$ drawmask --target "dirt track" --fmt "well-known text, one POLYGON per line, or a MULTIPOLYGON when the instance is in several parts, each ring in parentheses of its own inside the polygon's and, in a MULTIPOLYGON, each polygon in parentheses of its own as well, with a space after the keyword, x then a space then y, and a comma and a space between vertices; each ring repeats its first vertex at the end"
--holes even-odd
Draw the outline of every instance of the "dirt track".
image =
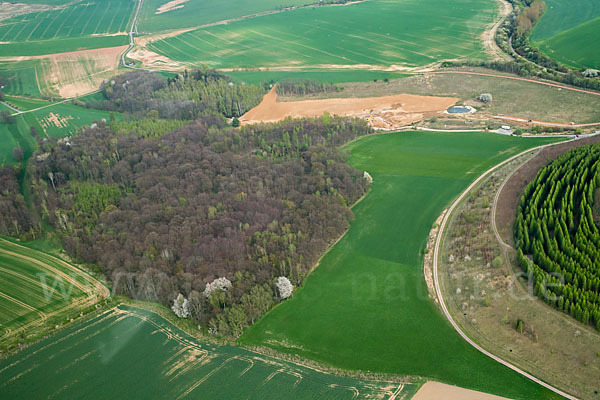
POLYGON ((494 59, 508 61, 513 59, 501 49, 497 44, 495 40, 496 33, 498 29, 512 11, 512 4, 505 0, 499 0, 499 19, 492 25, 490 29, 486 30, 481 36, 486 50, 494 59))
POLYGON ((241 124, 250 124, 264 122, 276 122, 289 117, 296 118, 321 116, 326 112, 335 115, 360 117, 368 119, 371 125, 376 128, 395 129, 432 116, 440 113, 457 102, 459 98, 424 96, 403 94, 389 96, 365 98, 340 98, 317 100, 308 100, 293 102, 278 102, 276 88, 274 88, 266 95, 258 106, 249 111, 240 118, 241 124))

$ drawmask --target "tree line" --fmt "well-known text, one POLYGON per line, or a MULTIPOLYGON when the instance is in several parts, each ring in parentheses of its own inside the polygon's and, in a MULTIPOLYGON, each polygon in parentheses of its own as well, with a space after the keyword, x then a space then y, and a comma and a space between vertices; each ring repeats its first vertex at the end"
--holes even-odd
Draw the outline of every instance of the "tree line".
POLYGON ((285 79, 277 83, 277 94, 281 96, 300 96, 317 93, 334 93, 343 90, 341 87, 333 84, 307 79, 285 79))
POLYGON ((518 262, 531 278, 534 286, 535 294, 554 307, 568 314, 585 324, 592 324, 600 331, 600 236, 600 231, 594 220, 592 208, 596 192, 600 186, 600 145, 578 147, 563 155, 540 171, 533 182, 528 185, 521 198, 515 224, 518 253, 518 262))
POLYGON ((212 70, 204 70, 186 71, 173 77, 165 78, 154 72, 136 70, 104 81, 100 87, 106 98, 100 101, 91 101, 87 103, 88 107, 106 110, 130 113, 139 116, 144 116, 150 112, 157 114, 157 118, 184 120, 192 120, 201 115, 212 114, 219 114, 229 118, 240 116, 260 102, 265 92, 264 87, 233 83, 230 78, 212 70))

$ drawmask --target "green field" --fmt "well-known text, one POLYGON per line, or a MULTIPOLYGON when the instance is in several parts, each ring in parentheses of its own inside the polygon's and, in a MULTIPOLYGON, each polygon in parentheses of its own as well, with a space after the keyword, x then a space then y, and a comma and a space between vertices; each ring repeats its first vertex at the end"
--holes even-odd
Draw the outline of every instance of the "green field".
POLYGON ((21 15, 10 19, 0 21, 0 42, 22 42, 57 39, 106 34, 112 34, 126 31, 136 3, 132 0, 95 0, 90 1, 77 1, 68 6, 53 10, 21 15))
POLYGON ((292 298, 275 308, 243 335, 240 340, 243 344, 273 347, 278 351, 297 354, 342 368, 407 375, 418 375, 469 388, 520 399, 537 399, 554 398, 552 394, 483 355, 466 343, 451 327, 428 296, 423 274, 423 251, 430 228, 443 209, 472 181, 489 167, 527 148, 547 143, 546 139, 523 139, 483 133, 427 133, 407 132, 363 138, 349 145, 350 164, 356 168, 367 171, 375 178, 371 191, 364 200, 354 207, 355 218, 346 236, 327 253, 320 265, 292 298))
POLYGON ((414 394, 419 385, 366 381, 330 375, 233 347, 221 347, 199 342, 150 311, 121 306, 83 323, 76 325, 1 362, 0 398, 21 399, 44 398, 70 399, 77 398, 95 399, 116 398, 141 399, 281 399, 285 398, 304 399, 385 399, 397 392, 397 400, 414 394))
POLYGON ((22 4, 38 4, 57 5, 62 5, 73 2, 71 1, 73 0, 19 0, 18 2, 22 4))
POLYGON ((145 0, 142 8, 138 30, 145 33, 150 33, 181 28, 195 27, 210 23, 232 19, 267 11, 274 11, 281 7, 296 6, 315 3, 315 0, 223 0, 219 1, 197 0, 189 0, 181 4, 183 7, 158 14, 155 14, 160 6, 169 2, 169 0, 145 0))
POLYGON ((66 318, 71 318, 77 315, 85 308, 94 304, 98 298, 95 294, 108 292, 98 287, 95 279, 74 267, 54 257, 0 238, 0 280, 2 284, 0 291, 0 342, 4 345, 22 332, 27 336, 36 333, 35 327, 45 327, 51 329, 66 318))
POLYGON ((34 56, 80 50, 119 46, 128 44, 128 38, 125 34, 129 26, 135 4, 135 0, 127 0, 85 1, 79 0, 52 10, 31 13, 0 21, 0 42, 2 42, 2 56, 34 56))
POLYGON ((53 54, 80 50, 106 48, 126 45, 129 41, 127 36, 122 35, 116 36, 89 36, 69 38, 64 38, 48 40, 30 41, 22 43, 14 43, 2 44, 2 56, 36 56, 53 54))
POLYGON ((4 101, 8 104, 22 111, 26 111, 35 109, 52 104, 48 101, 34 98, 25 97, 5 96, 4 101))
POLYGON ((571 29, 562 32, 538 44, 538 45, 543 52, 561 62, 570 66, 581 68, 591 68, 600 69, 600 42, 597 40, 591 40, 591 38, 597 37, 600 30, 600 17, 571 29))
POLYGON ((322 82, 333 83, 359 82, 389 79, 389 80, 401 78, 408 75, 398 72, 359 70, 341 70, 333 71, 308 69, 297 71, 233 71, 225 73, 237 82, 244 82, 250 84, 260 84, 271 81, 277 82, 286 79, 309 79, 322 82))
POLYGON ((548 39, 559 33, 576 27, 581 24, 596 18, 600 16, 600 3, 595 0, 544 0, 546 4, 546 11, 535 27, 531 34, 532 41, 540 41, 548 39))
MULTIPOLYGON (((15 116, 13 124, 0 123, 0 165, 15 164, 12 154, 13 148, 19 146, 23 149, 26 159, 32 155, 35 149, 36 143, 30 132, 30 127, 34 126, 39 137, 51 137, 60 138, 73 135, 83 126, 91 124, 95 121, 104 119, 108 121, 110 116, 109 112, 86 108, 67 103, 61 103, 48 106, 38 110, 21 114, 15 116)), ((114 113, 116 119, 121 120, 122 114, 114 113)), ((31 104, 31 102, 25 101, 24 103, 31 104)))
MULTIPOLYGON (((62 137, 69 136, 77 132, 83 125, 89 125, 95 121, 104 119, 108 121, 110 113, 106 111, 85 108, 68 103, 63 103, 32 112, 43 131, 38 134, 56 137, 62 137)), ((120 120, 122 116, 118 113, 114 113, 115 117, 120 120)))
POLYGON ((531 41, 549 56, 567 65, 578 68, 600 68, 600 47, 598 40, 594 40, 598 35, 600 27, 600 2, 593 0, 546 0, 546 11, 532 32, 531 41))
POLYGON ((444 0, 429 0, 425 3, 418 0, 373 0, 346 6, 305 8, 196 30, 150 43, 146 47, 175 60, 197 65, 205 64, 215 68, 246 68, 287 66, 302 67, 319 66, 326 69, 334 65, 383 65, 420 66, 446 59, 483 58, 484 54, 481 41, 479 37, 487 25, 492 22, 497 14, 495 3, 470 0, 457 0, 450 5, 444 0))
POLYGON ((41 97, 42 95, 39 88, 36 69, 40 67, 40 60, 27 60, 29 61, 11 62, 0 62, 0 79, 5 82, 5 86, 2 90, 2 92, 9 95, 33 97, 41 97))

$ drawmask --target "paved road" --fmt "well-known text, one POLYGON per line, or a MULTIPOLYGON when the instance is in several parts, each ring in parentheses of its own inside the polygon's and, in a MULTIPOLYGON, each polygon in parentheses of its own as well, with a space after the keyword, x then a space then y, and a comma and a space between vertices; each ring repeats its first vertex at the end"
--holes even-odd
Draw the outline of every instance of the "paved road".
MULTIPOLYGON (((3 101, 0 101, 0 103, 12 110, 16 112, 16 113, 20 113, 20 110, 3 101)), ((16 114, 11 114, 14 115, 16 114)))
POLYGON ((469 344, 482 353, 525 377, 566 398, 572 400, 577 400, 577 398, 568 394, 553 386, 520 369, 520 368, 485 350, 471 339, 467 335, 454 320, 449 311, 443 298, 438 277, 438 262, 441 244, 444 234, 444 230, 452 213, 465 197, 469 194, 471 190, 492 172, 521 156, 529 152, 552 146, 557 144, 549 144, 524 151, 504 161, 489 169, 478 178, 458 197, 445 214, 436 239, 433 256, 433 271, 434 285, 441 309, 445 316, 460 336, 469 344))
POLYGON ((143 2, 143 0, 138 0, 137 6, 129 33, 128 32, 129 38, 129 47, 121 54, 122 65, 126 67, 130 67, 125 63, 125 58, 129 51, 134 47, 135 43, 134 39, 134 35, 138 33, 137 29, 137 25, 143 2))

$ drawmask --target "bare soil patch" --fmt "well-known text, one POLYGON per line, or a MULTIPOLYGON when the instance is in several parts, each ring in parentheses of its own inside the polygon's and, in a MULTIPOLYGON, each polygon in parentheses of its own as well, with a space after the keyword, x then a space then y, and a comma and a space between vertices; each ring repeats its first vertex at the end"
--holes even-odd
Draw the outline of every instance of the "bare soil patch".
MULTIPOLYGON (((524 80, 516 75, 504 74, 481 68, 462 68, 453 71, 441 70, 388 81, 343 83, 338 85, 344 90, 334 93, 321 93, 292 98, 282 98, 283 101, 292 101, 338 97, 368 97, 390 95, 403 93, 408 94, 445 96, 459 98, 462 104, 474 106, 478 112, 459 119, 469 118, 490 120, 496 116, 508 116, 525 120, 562 122, 564 127, 574 128, 570 122, 580 125, 600 122, 600 96, 593 92, 580 91, 576 88, 552 86, 546 82, 531 80, 524 80), (477 97, 482 93, 492 93, 493 101, 486 104, 478 101, 477 97)), ((506 123, 499 121, 494 122, 499 125, 506 123)), ((444 125, 432 127, 444 129, 444 125)))
POLYGON ((144 47, 136 46, 127 55, 128 58, 140 61, 146 67, 154 69, 159 69, 171 71, 177 71, 183 69, 184 65, 178 62, 174 61, 167 57, 154 52, 144 47))
POLYGON ((97 90, 103 79, 113 75, 117 72, 120 54, 129 46, 124 46, 68 52, 36 57, 43 60, 42 66, 43 72, 41 79, 49 91, 58 93, 61 97, 68 98, 89 93, 97 90))
POLYGON ((6 19, 12 18, 17 16, 22 15, 55 9, 62 8, 59 6, 53 7, 53 6, 41 4, 26 4, 20 3, 0 2, 0 21, 6 19))
MULTIPOLYGON (((542 149, 536 156, 521 166, 506 183, 498 199, 496 215, 496 222, 499 233, 504 241, 510 244, 514 244, 513 235, 513 228, 516 215, 516 210, 521 196, 525 188, 535 177, 541 168, 557 158, 560 155, 572 149, 580 146, 598 143, 600 142, 600 135, 587 138, 571 141, 542 149)), ((532 138, 522 140, 536 140, 532 138)))
POLYGON ((307 100, 292 102, 278 102, 275 86, 263 99, 261 103, 241 117, 240 121, 244 124, 250 124, 264 122, 278 122, 288 117, 295 118, 322 116, 325 112, 335 115, 357 117, 367 119, 372 127, 382 129, 396 129, 441 113, 449 107, 455 104, 458 98, 450 97, 439 97, 402 94, 379 97, 355 98, 339 98, 316 100, 307 100))
POLYGON ((496 60, 511 60, 510 56, 500 49, 495 40, 496 32, 505 19, 512 11, 512 5, 506 0, 499 0, 499 20, 492 24, 490 28, 485 31, 481 36, 484 44, 484 50, 496 60))
POLYGON ((506 398, 485 393, 462 388, 432 381, 429 381, 424 384, 411 400, 438 400, 442 399, 447 400, 506 400, 506 398))
POLYGON ((447 209, 444 209, 440 215, 436 220, 430 231, 427 242, 426 246, 426 250, 424 256, 424 273, 425 279, 429 294, 429 297, 433 300, 436 305, 439 305, 439 301, 434 287, 433 268, 433 258, 435 244, 439 230, 439 228, 445 216, 447 209))
POLYGON ((157 8, 157 9, 154 14, 160 14, 177 9, 183 8, 184 6, 183 2, 184 3, 185 3, 189 0, 173 0, 164 4, 157 8))
POLYGON ((69 120, 74 118, 71 116, 63 117, 56 113, 50 112, 48 116, 44 118, 41 122, 42 128, 44 128, 44 132, 46 132, 46 127, 53 126, 58 128, 62 128, 68 126, 69 120))

